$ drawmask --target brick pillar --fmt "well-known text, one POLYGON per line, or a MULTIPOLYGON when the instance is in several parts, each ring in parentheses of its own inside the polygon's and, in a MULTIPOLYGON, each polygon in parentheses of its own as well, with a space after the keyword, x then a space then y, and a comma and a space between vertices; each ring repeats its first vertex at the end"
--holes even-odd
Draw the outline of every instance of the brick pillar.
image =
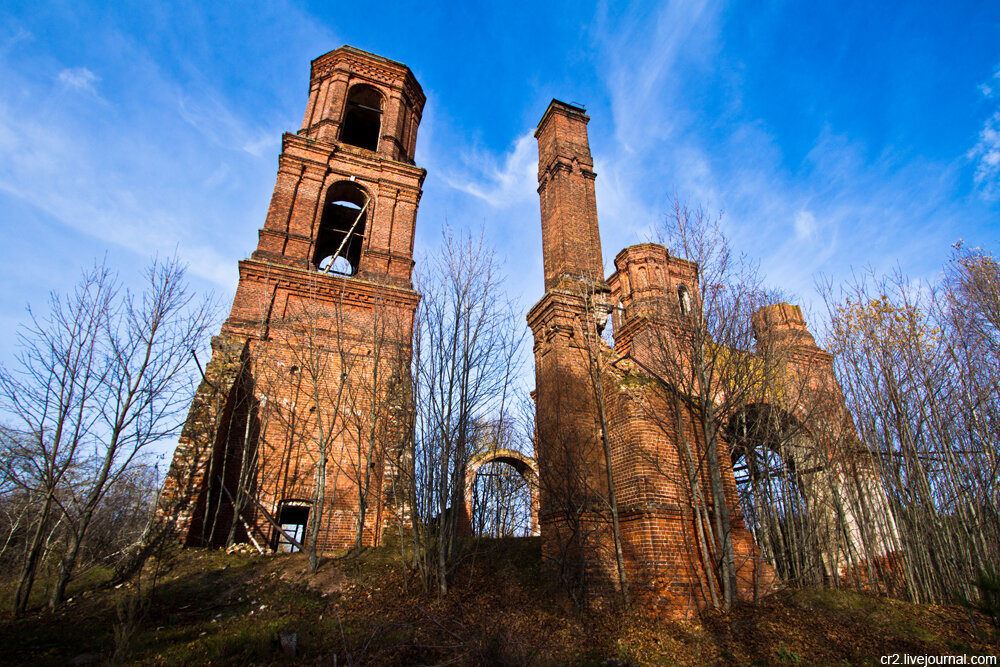
POLYGON ((606 515, 607 478, 591 365, 591 357, 597 353, 597 333, 608 315, 610 291, 604 279, 594 189, 595 175, 586 132, 588 118, 582 109, 553 100, 535 132, 539 147, 539 189, 546 293, 527 315, 533 333, 536 370, 536 448, 540 482, 539 520, 544 558, 579 594, 604 597, 616 586, 613 541, 606 515))
POLYGON ((572 283, 581 280, 603 282, 604 276, 595 197, 595 175, 586 129, 589 118, 581 108, 553 100, 544 115, 535 133, 539 149, 538 191, 540 195, 545 279, 545 290, 554 289, 565 279, 572 283))

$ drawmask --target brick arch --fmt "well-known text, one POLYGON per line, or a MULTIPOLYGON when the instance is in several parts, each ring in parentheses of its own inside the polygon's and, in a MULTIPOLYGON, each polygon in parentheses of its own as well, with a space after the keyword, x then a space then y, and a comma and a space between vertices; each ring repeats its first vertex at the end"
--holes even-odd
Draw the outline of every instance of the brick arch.
MULTIPOLYGON (((727 433, 733 465, 735 481, 739 482, 739 458, 744 458, 746 481, 752 482, 754 471, 749 467, 747 450, 752 447, 760 448, 758 459, 766 470, 775 464, 783 467, 812 521, 813 539, 817 540, 826 576, 834 576, 848 562, 847 549, 862 554, 865 547, 856 542, 862 531, 861 524, 864 518, 856 512, 850 500, 857 487, 843 477, 844 468, 852 468, 857 473, 863 470, 864 461, 854 461, 854 453, 832 448, 823 433, 824 421, 822 417, 809 423, 802 413, 803 405, 786 406, 758 402, 745 405, 727 423, 727 433), (740 417, 757 422, 756 428, 738 434, 740 417)), ((891 550, 895 533, 894 525, 876 529, 876 537, 881 543, 881 556, 891 550)), ((868 493, 868 503, 879 502, 877 493, 868 493)), ((861 486, 871 486, 874 482, 862 476, 861 486)), ((778 572, 784 577, 789 572, 778 572)))
POLYGON ((764 446, 774 449, 775 443, 772 439, 785 437, 790 433, 798 434, 807 439, 812 439, 813 436, 809 427, 801 416, 795 414, 799 409, 790 410, 778 404, 757 401, 744 404, 730 417, 726 425, 727 440, 734 456, 738 454, 739 441, 748 434, 740 434, 740 429, 750 423, 754 423, 755 431, 750 436, 764 446), (761 430, 760 422, 764 420, 770 421, 767 431, 761 430))
POLYGON ((750 466, 749 448, 758 450, 758 455, 767 458, 777 456, 781 466, 790 471, 798 471, 809 468, 824 467, 818 462, 819 446, 806 423, 791 411, 779 405, 766 402, 751 402, 742 406, 731 416, 726 425, 725 433, 735 479, 739 484, 741 477, 737 466, 742 458, 748 481, 754 473, 750 466))
POLYGON ((539 535, 538 514, 538 468, 534 459, 514 450, 504 449, 495 449, 478 454, 472 457, 466 467, 466 473, 464 487, 464 502, 459 519, 458 531, 461 536, 472 536, 472 526, 471 522, 473 498, 473 490, 476 477, 480 468, 487 463, 498 462, 507 464, 514 468, 527 483, 530 495, 530 531, 532 536, 539 535))

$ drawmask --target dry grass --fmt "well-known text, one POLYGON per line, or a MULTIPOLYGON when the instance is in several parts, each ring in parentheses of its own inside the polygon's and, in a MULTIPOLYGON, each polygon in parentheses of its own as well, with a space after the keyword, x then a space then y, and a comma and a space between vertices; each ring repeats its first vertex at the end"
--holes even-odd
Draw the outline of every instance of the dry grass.
POLYGON ((590 614, 574 610, 544 576, 536 539, 469 542, 469 555, 452 591, 445 599, 424 591, 391 550, 373 549, 359 555, 329 558, 314 575, 307 574, 304 556, 262 556, 199 550, 179 551, 159 563, 164 573, 151 597, 123 588, 109 590, 93 583, 55 614, 38 611, 19 619, 0 618, 1 660, 7 664, 63 664, 86 653, 108 663, 116 655, 136 664, 336 664, 603 664, 612 659, 627 664, 878 664, 881 655, 904 652, 914 654, 997 653, 985 634, 986 621, 980 620, 978 633, 966 611, 956 606, 920 606, 843 591, 809 590, 786 592, 726 614, 708 613, 694 622, 663 623, 640 614, 590 614), (279 632, 295 632, 297 657, 281 650, 279 632))

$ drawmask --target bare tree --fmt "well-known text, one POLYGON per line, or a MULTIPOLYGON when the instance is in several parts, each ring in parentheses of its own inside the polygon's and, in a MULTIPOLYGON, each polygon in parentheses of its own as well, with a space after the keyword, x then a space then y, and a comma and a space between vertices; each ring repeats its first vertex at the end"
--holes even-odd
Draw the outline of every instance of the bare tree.
POLYGON ((724 473, 728 468, 719 457, 729 457, 725 433, 731 419, 753 397, 770 372, 753 354, 753 313, 774 298, 764 288, 755 263, 734 252, 722 230, 721 220, 700 209, 691 209, 675 200, 663 230, 663 244, 688 264, 690 285, 662 285, 663 298, 649 315, 657 321, 642 344, 635 344, 628 358, 655 381, 658 397, 647 412, 666 432, 674 434, 682 469, 678 477, 669 465, 657 465, 658 470, 673 477, 689 490, 701 561, 714 570, 704 585, 713 604, 729 608, 737 597, 737 562, 732 536, 734 518, 739 509, 735 499, 728 496, 724 473))
POLYGON ((37 481, 40 509, 25 549, 25 556, 13 602, 15 613, 24 612, 44 550, 45 538, 54 514, 58 512, 57 495, 64 477, 76 461, 77 451, 88 437, 95 420, 93 404, 102 378, 100 365, 100 338, 118 288, 117 282, 106 267, 100 266, 85 274, 72 297, 64 299, 53 293, 50 298, 50 315, 40 319, 29 309, 30 324, 18 332, 20 349, 15 371, 0 367, 0 384, 5 410, 11 412, 21 425, 19 429, 22 441, 32 449, 32 478, 37 481))
POLYGON ((108 491, 125 477, 143 451, 150 445, 175 435, 191 394, 191 350, 201 343, 214 316, 208 301, 198 301, 184 286, 184 269, 177 260, 154 261, 147 271, 147 287, 141 295, 122 288, 117 277, 102 265, 85 274, 72 298, 64 300, 53 294, 48 318, 31 317, 31 324, 19 334, 21 352, 16 370, 0 369, 0 391, 5 409, 20 421, 19 430, 30 437, 35 454, 35 477, 42 506, 29 541, 14 604, 15 612, 24 611, 40 561, 44 555, 45 534, 56 510, 66 526, 66 542, 49 603, 54 607, 61 602, 92 521, 108 491), (81 465, 91 468, 86 484, 68 489, 62 488, 70 472, 81 465))
MULTIPOLYGON (((900 575, 907 596, 914 601, 949 601, 956 591, 971 598, 978 594, 973 584, 978 567, 994 566, 1000 559, 996 537, 1000 527, 997 514, 998 430, 1000 411, 996 306, 1000 292, 1000 273, 991 253, 958 245, 939 285, 916 284, 898 271, 887 276, 862 274, 836 292, 827 285, 826 299, 831 318, 830 344, 838 353, 838 365, 850 409, 888 503, 873 510, 880 523, 891 527, 899 557, 877 568, 866 562, 862 575, 889 589, 900 575)), ((879 535, 865 536, 864 550, 877 553, 879 535)))
POLYGON ((423 298, 417 312, 413 364, 415 406, 411 498, 415 562, 426 584, 433 581, 441 594, 445 594, 458 556, 457 536, 459 509, 464 501, 465 467, 474 447, 478 427, 491 412, 502 416, 508 398, 508 388, 516 374, 521 328, 512 326, 514 309, 501 297, 502 279, 494 253, 479 239, 469 236, 455 237, 446 228, 440 252, 427 263, 417 282, 423 298))

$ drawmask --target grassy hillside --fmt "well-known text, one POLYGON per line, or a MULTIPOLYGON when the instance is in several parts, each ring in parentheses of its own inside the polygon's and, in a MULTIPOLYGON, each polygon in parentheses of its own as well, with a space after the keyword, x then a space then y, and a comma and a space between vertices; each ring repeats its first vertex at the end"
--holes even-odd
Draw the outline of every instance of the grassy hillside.
POLYGON ((452 593, 443 599, 427 592, 401 568, 398 554, 388 549, 371 549, 362 554, 328 559, 316 574, 308 576, 302 555, 265 556, 202 550, 181 550, 146 568, 138 595, 130 586, 106 588, 98 571, 76 585, 73 600, 55 614, 37 611, 19 619, 0 617, 0 659, 9 664, 107 663, 113 659, 139 664, 520 664, 532 663, 609 664, 878 664, 883 654, 997 654, 997 645, 989 643, 987 621, 955 606, 920 606, 848 592, 819 590, 787 591, 726 614, 711 612, 694 622, 664 623, 641 615, 591 614, 575 611, 544 576, 536 539, 482 540, 469 544, 468 555, 452 593), (295 653, 281 647, 280 636, 288 644, 294 632, 295 653))

